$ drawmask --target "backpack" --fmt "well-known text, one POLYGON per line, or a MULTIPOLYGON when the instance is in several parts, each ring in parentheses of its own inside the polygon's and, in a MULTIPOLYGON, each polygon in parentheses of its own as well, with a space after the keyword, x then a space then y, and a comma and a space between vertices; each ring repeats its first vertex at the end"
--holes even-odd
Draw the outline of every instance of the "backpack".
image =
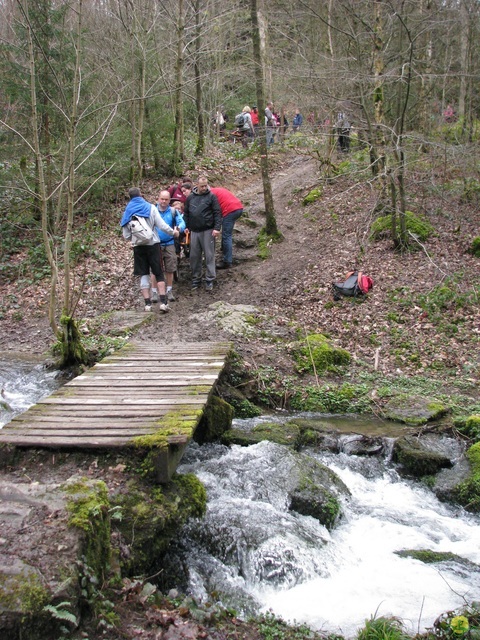
POLYGON ((240 129, 244 127, 245 125, 245 117, 244 113, 239 113, 235 118, 235 127, 240 129))
POLYGON ((356 297, 366 295, 373 286, 373 282, 372 278, 363 274, 363 272, 357 270, 347 273, 345 280, 341 282, 332 283, 333 294, 334 300, 339 300, 342 296, 351 297, 356 297))
POLYGON ((148 245, 155 236, 153 228, 151 227, 147 218, 142 216, 133 216, 128 224, 127 222, 127 227, 131 234, 131 240, 132 246, 148 245))

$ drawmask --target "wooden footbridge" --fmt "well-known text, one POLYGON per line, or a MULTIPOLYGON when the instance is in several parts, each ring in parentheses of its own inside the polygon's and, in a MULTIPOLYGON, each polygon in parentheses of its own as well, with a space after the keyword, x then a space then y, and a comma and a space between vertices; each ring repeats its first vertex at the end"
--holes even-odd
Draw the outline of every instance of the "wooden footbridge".
POLYGON ((0 430, 0 443, 7 443, 20 447, 34 447, 60 449, 108 449, 138 446, 155 447, 158 453, 155 463, 157 482, 167 482, 173 473, 202 416, 204 408, 223 368, 230 347, 229 343, 215 343, 205 342, 174 344, 128 344, 117 353, 103 360, 18 416, 0 430))

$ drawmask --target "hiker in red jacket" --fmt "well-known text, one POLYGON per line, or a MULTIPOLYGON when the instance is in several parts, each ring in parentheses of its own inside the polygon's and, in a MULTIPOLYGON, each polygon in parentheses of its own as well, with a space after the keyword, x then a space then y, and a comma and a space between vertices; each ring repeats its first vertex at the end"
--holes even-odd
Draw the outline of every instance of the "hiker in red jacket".
POLYGON ((222 238, 221 243, 223 260, 220 264, 216 265, 216 269, 226 269, 231 267, 233 259, 232 252, 233 252, 232 241, 233 231, 235 222, 243 214, 243 204, 234 194, 227 189, 222 187, 211 187, 211 192, 216 195, 220 205, 222 217, 222 238))

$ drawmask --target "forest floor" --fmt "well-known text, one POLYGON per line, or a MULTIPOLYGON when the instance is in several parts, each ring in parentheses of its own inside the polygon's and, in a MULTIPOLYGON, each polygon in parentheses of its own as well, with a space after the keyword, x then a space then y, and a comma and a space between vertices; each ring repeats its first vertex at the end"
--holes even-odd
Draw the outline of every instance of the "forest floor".
MULTIPOLYGON (((219 272, 212 294, 202 289, 192 292, 188 264, 183 260, 170 312, 163 315, 154 304, 153 311, 132 338, 150 341, 158 350, 165 341, 181 342, 187 350, 189 342, 230 340, 248 372, 260 379, 268 372, 269 384, 281 390, 292 377, 300 380, 292 355, 292 346, 309 332, 326 334, 335 345, 350 351, 353 361, 341 381, 358 384, 368 381, 372 388, 403 380, 407 389, 412 381, 431 394, 468 398, 478 402, 480 365, 479 260, 468 252, 472 239, 480 233, 480 214, 477 201, 464 201, 458 192, 442 189, 445 180, 461 179, 461 174, 412 179, 409 188, 409 208, 425 217, 435 228, 435 234, 407 254, 394 253, 390 238, 374 242, 369 237, 377 193, 368 179, 339 174, 332 182, 323 177, 319 163, 311 154, 273 148, 270 156, 273 198, 281 242, 271 244, 267 260, 258 257, 257 236, 265 221, 262 181, 254 155, 232 159, 215 150, 207 173, 212 184, 229 188, 244 201, 245 214, 236 224, 234 236, 234 267, 219 272), (333 300, 330 283, 341 279, 355 267, 373 277, 374 287, 365 300, 333 300), (219 325, 212 305, 219 303, 254 306, 252 332, 233 334, 219 325), (304 206, 303 199, 316 186, 324 190, 319 200, 304 206)), ((74 268, 76 290, 82 293, 74 313, 82 322, 83 332, 91 337, 95 330, 95 318, 112 311, 135 310, 144 315, 138 283, 132 275, 131 247, 122 239, 118 223, 126 201, 120 196, 118 203, 97 214, 96 231, 85 231, 89 255, 74 268)), ((25 272, 26 252, 17 254, 12 261, 18 277, 2 284, 0 304, 0 355, 45 355, 53 340, 47 317, 48 280, 35 280, 25 272)), ((87 637, 164 639, 257 640, 263 637, 257 624, 247 624, 228 616, 214 627, 194 620, 187 610, 147 606, 136 590, 126 591, 118 610, 121 622, 116 631, 87 637)), ((145 198, 153 202, 165 184, 158 180, 146 180, 142 186, 145 198)), ((103 315, 100 331, 108 332, 110 319, 103 315)), ((194 179, 203 168, 200 164, 190 171, 194 179)), ((328 385, 333 379, 328 376, 315 382, 328 385)), ((338 165, 346 158, 333 158, 338 165)), ((303 377, 306 385, 313 377, 303 377)))

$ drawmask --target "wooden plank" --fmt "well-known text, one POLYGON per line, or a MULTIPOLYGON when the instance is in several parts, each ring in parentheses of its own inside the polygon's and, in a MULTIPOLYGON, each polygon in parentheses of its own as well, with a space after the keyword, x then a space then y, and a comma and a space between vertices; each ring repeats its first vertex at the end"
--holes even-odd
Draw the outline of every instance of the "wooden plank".
MULTIPOLYGON (((149 418, 161 420, 162 416, 159 416, 158 411, 151 411, 147 414, 138 412, 134 412, 124 412, 120 415, 112 416, 112 414, 99 413, 95 416, 95 420, 94 424, 106 424, 114 422, 120 423, 122 421, 133 424, 149 418)), ((20 424, 27 422, 34 424, 46 423, 57 424, 64 422, 71 423, 72 417, 70 416, 67 421, 64 415, 59 414, 55 415, 50 414, 46 415, 40 414, 31 414, 25 418, 23 414, 14 418, 10 424, 20 424)), ((74 418, 76 423, 92 424, 92 415, 80 416, 74 418)), ((199 416, 186 414, 179 417, 179 420, 194 420, 199 416)), ((169 412, 165 411, 163 415, 169 412)))
MULTIPOLYGON (((177 404, 182 404, 203 405, 208 395, 209 394, 199 394, 196 396, 188 396, 178 399, 158 399, 152 398, 147 401, 143 399, 131 398, 117 401, 109 398, 86 398, 82 400, 82 408, 88 406, 109 405, 107 406, 119 404, 123 406, 161 406, 168 403, 177 404)), ((79 404, 78 400, 73 397, 65 397, 51 396, 39 401, 38 405, 57 404, 66 406, 79 404)))
MULTIPOLYGON (((2 434, 2 442, 18 446, 52 448, 74 448, 97 449, 95 448, 108 449, 112 448, 116 449, 135 446, 132 437, 128 438, 122 438, 118 437, 114 438, 96 438, 89 435, 83 438, 71 436, 67 441, 64 436, 59 437, 45 436, 16 435, 14 434, 2 434)), ((178 444, 174 437, 171 444, 178 444)))

